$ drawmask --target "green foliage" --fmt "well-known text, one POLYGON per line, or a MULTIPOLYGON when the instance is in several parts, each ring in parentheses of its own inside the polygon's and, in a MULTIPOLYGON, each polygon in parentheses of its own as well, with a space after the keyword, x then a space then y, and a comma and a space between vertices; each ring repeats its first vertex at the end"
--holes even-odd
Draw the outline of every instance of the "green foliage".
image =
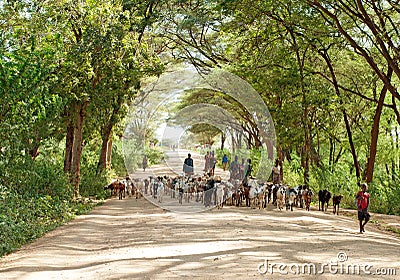
POLYGON ((25 197, 32 197, 46 195, 53 197, 59 197, 62 199, 70 199, 73 194, 72 186, 69 184, 67 176, 64 173, 60 162, 38 158, 35 162, 29 157, 16 157, 10 161, 0 161, 0 165, 2 168, 2 176, 0 176, 0 185, 6 186, 11 190, 25 197))
POLYGON ((117 142, 114 142, 112 150, 112 154, 111 167, 116 174, 121 177, 125 177, 127 173, 127 169, 125 165, 123 153, 121 146, 121 143, 117 142))
POLYGON ((228 157, 228 162, 227 167, 229 167, 229 164, 235 159, 232 159, 231 152, 229 149, 224 148, 223 150, 219 149, 216 149, 215 152, 215 156, 217 160, 217 166, 221 168, 222 168, 222 158, 224 155, 225 153, 228 157))
MULTIPOLYGON (((145 152, 145 153, 147 156, 148 160, 148 164, 156 164, 160 163, 163 159, 164 158, 164 154, 161 148, 157 147, 153 147, 155 148, 147 148, 145 152)), ((140 161, 138 167, 141 168, 142 166, 142 161, 140 161)))
POLYGON ((371 195, 370 202, 370 210, 374 212, 381 213, 385 213, 389 214, 400 215, 400 206, 399 202, 400 198, 400 178, 398 173, 394 173, 391 179, 388 179, 387 176, 381 174, 375 179, 374 183, 370 184, 368 191, 371 195))
MULTIPOLYGON (((327 189, 333 194, 341 194, 343 197, 341 203, 344 208, 356 209, 355 202, 355 198, 356 194, 360 189, 357 183, 357 177, 349 172, 348 164, 341 163, 330 167, 313 168, 310 177, 310 187, 315 194, 314 201, 318 201, 318 190, 327 189)), ((370 182, 368 191, 371 195, 369 210, 373 212, 398 215, 400 214, 400 208, 398 202, 400 198, 400 177, 395 173, 389 181, 387 178, 387 174, 380 172, 372 184, 370 182)), ((303 169, 300 164, 300 159, 297 155, 292 155, 292 161, 284 161, 284 183, 290 186, 295 186, 302 183, 302 178, 303 169)))
POLYGON ((27 197, 10 190, 8 188, 0 186, 0 257, 41 236, 45 233, 70 220, 76 215, 82 214, 86 213, 93 208, 94 204, 90 202, 80 202, 63 199, 57 196, 43 195, 32 197, 27 197))
POLYGON ((283 183, 287 184, 290 186, 294 186, 299 185, 302 183, 303 179, 303 169, 301 166, 301 160, 299 156, 295 155, 291 155, 291 160, 289 161, 287 160, 283 161, 283 173, 284 171, 283 179, 283 183))

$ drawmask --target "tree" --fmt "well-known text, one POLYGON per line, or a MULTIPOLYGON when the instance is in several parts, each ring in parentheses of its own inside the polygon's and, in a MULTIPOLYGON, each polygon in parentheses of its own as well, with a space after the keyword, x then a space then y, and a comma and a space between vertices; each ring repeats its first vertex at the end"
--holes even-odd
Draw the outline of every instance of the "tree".
POLYGON ((379 133, 379 123, 380 117, 384 103, 386 92, 389 91, 392 96, 392 103, 390 107, 392 108, 397 117, 397 121, 400 125, 400 115, 397 108, 397 103, 400 98, 399 94, 392 78, 393 72, 399 80, 400 76, 399 59, 399 53, 396 43, 399 38, 399 30, 396 21, 398 19, 400 11, 395 3, 390 1, 378 2, 375 1, 369 2, 358 1, 337 1, 333 2, 307 1, 310 6, 314 7, 323 14, 327 16, 326 20, 330 25, 335 26, 353 48, 356 53, 363 57, 384 85, 379 96, 377 108, 374 117, 374 121, 371 132, 371 143, 367 166, 367 170, 365 176, 367 182, 371 182, 373 177, 373 173, 376 154, 376 147, 379 133))

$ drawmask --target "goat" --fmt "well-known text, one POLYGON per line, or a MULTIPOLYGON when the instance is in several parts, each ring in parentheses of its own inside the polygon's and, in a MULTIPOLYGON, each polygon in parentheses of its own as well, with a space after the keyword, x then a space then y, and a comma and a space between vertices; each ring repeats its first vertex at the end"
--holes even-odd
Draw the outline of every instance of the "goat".
POLYGON ((162 203, 162 201, 164 190, 164 184, 161 180, 157 182, 157 192, 158 202, 161 203, 162 203))
POLYGON ((331 194, 328 190, 324 189, 325 190, 320 190, 318 194, 319 202, 319 210, 324 212, 325 211, 327 210, 329 201, 331 197, 331 194), (325 202, 326 204, 326 209, 325 206, 325 202))
POLYGON ((339 205, 343 196, 339 194, 340 195, 333 195, 333 199, 332 197, 333 203, 333 214, 335 214, 335 212, 338 216, 339 214, 339 205))
POLYGON ((287 193, 288 197, 288 201, 287 210, 289 210, 289 208, 292 212, 293 210, 293 204, 295 204, 295 201, 297 197, 297 193, 296 190, 292 189, 289 188, 287 193))
POLYGON ((277 187, 276 198, 277 209, 282 210, 285 204, 285 200, 286 190, 284 186, 277 187))
POLYGON ((219 209, 223 207, 224 197, 224 185, 221 183, 215 183, 215 187, 216 189, 215 193, 216 199, 216 207, 219 209))
POLYGON ((119 181, 120 180, 116 180, 104 188, 105 190, 108 189, 110 190, 112 195, 118 195, 120 201, 123 197, 125 197, 125 185, 124 183, 119 181))
POLYGON ((303 194, 302 192, 303 199, 305 206, 306 210, 309 211, 310 209, 310 205, 312 198, 313 193, 312 192, 310 189, 306 188, 307 189, 303 189, 303 194))

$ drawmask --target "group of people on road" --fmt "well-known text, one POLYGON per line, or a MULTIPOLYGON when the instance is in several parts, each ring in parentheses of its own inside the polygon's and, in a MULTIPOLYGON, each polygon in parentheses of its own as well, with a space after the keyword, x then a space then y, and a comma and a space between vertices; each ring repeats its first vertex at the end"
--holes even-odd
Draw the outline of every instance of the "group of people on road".
POLYGON ((251 177, 252 167, 251 159, 247 159, 246 163, 244 158, 241 159, 241 163, 240 161, 239 163, 238 156, 235 156, 234 160, 231 162, 229 166, 230 178, 234 180, 238 180, 246 182, 249 177, 251 177))
POLYGON ((215 156, 215 152, 213 151, 207 151, 206 155, 205 156, 205 164, 204 171, 212 176, 215 174, 215 168, 217 161, 217 160, 215 156))
MULTIPOLYGON (((231 162, 228 169, 230 173, 230 179, 240 180, 247 183, 247 179, 251 177, 252 167, 251 159, 248 159, 245 163, 245 159, 243 157, 241 163, 238 160, 238 156, 235 156, 234 161, 231 162)), ((202 170, 211 176, 215 175, 215 169, 217 161, 214 151, 209 151, 204 155, 205 163, 204 170, 202 170)), ((194 174, 193 159, 190 152, 187 157, 184 161, 183 167, 183 171, 186 176, 190 176, 194 174)), ((226 172, 229 161, 228 155, 224 154, 222 158, 222 169, 226 172)))

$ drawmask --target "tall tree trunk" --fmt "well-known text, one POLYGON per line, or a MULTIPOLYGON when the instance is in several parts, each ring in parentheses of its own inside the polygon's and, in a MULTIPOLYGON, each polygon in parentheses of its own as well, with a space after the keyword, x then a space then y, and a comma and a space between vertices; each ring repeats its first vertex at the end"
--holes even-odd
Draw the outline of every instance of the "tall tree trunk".
POLYGON ((277 149, 277 158, 278 164, 280 167, 280 181, 283 182, 283 176, 284 172, 283 167, 283 153, 281 148, 278 144, 277 149))
POLYGON ((99 160, 97 168, 97 172, 98 174, 105 170, 107 167, 107 160, 108 144, 110 139, 112 128, 111 130, 111 125, 107 125, 109 126, 105 129, 103 134, 102 135, 102 145, 100 153, 99 160))
MULTIPOLYGON (((308 123, 308 121, 305 121, 305 125, 308 127, 304 129, 304 141, 303 160, 304 174, 303 172, 304 184, 308 186, 309 184, 309 175, 310 161, 311 141, 308 123)), ((308 113, 308 109, 305 109, 303 118, 305 118, 308 113)), ((306 107, 308 107, 307 104, 306 107)))
POLYGON ((355 168, 357 180, 359 184, 361 180, 361 173, 360 166, 358 160, 357 154, 353 140, 352 133, 350 125, 347 114, 345 109, 342 110, 342 111, 344 119, 346 130, 348 137, 350 148, 353 159, 353 163, 355 168))
POLYGON ((102 140, 102 144, 100 153, 99 160, 97 168, 97 174, 99 174, 104 170, 106 169, 107 165, 107 158, 108 144, 109 140, 104 138, 102 140))
POLYGON ((304 137, 304 142, 302 158, 302 165, 304 169, 303 178, 305 185, 309 185, 309 174, 311 151, 311 138, 310 134, 311 130, 311 125, 309 119, 309 108, 308 104, 305 84, 304 65, 304 58, 306 54, 307 48, 304 52, 301 57, 299 46, 297 44, 296 37, 292 29, 288 29, 289 32, 292 38, 293 42, 293 46, 295 50, 296 55, 297 65, 299 67, 300 81, 302 100, 303 118, 302 118, 304 137))
POLYGON ((224 148, 225 141, 226 137, 224 133, 222 131, 221 133, 221 150, 225 149, 224 148))
MULTIPOLYGON (((379 98, 377 107, 375 112, 373 124, 371 131, 371 141, 367 166, 366 175, 366 182, 369 183, 373 181, 374 166, 376 159, 377 145, 379 133, 380 119, 384 103, 385 97, 387 92, 387 88, 388 87, 384 86, 381 91, 379 98)), ((390 80, 393 72, 392 68, 387 69, 388 70, 387 76, 390 80)))
POLYGON ((64 164, 64 172, 67 173, 71 173, 72 165, 72 155, 74 139, 74 122, 70 117, 66 128, 66 138, 64 164))
POLYGON ((329 141, 330 145, 329 146, 329 165, 331 168, 333 164, 334 152, 335 152, 334 145, 334 141, 330 136, 329 141))
POLYGON ((113 137, 111 135, 107 145, 107 156, 106 161, 107 165, 106 167, 109 171, 111 168, 112 152, 113 137))
MULTIPOLYGON (((266 140, 265 140, 267 148, 267 152, 268 158, 271 162, 273 162, 274 156, 274 146, 276 143, 275 141, 268 139, 266 140)), ((277 148, 278 150, 278 145, 277 148)))
POLYGON ((71 182, 74 187, 75 197, 79 197, 80 174, 81 160, 83 141, 83 128, 85 116, 85 112, 87 105, 88 101, 83 101, 85 102, 76 105, 77 112, 75 125, 74 130, 74 139, 72 153, 72 159, 71 178, 71 182))
POLYGON ((33 160, 35 161, 38 155, 39 155, 39 151, 41 139, 41 137, 38 137, 36 140, 31 142, 30 144, 31 148, 30 147, 29 153, 33 160))
MULTIPOLYGON (((345 109, 343 107, 342 111, 343 117, 345 124, 347 134, 351 152, 353 159, 353 163, 355 168, 357 180, 359 183, 361 179, 361 172, 356 150, 354 145, 351 128, 347 113, 345 109)), ((340 91, 335 72, 333 66, 329 57, 327 53, 327 50, 320 50, 319 53, 322 56, 326 63, 329 69, 332 78, 332 82, 335 90, 336 95, 339 97, 339 102, 342 106, 343 105, 343 101, 341 97, 340 91)))

